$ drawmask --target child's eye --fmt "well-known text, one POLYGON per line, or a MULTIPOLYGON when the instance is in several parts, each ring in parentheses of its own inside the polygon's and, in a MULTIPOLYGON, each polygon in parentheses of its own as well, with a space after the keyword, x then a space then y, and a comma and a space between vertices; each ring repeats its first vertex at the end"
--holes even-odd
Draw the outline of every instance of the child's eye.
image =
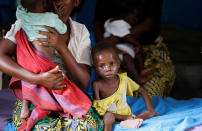
POLYGON ((113 66, 114 64, 114 62, 110 62, 110 66, 113 66))
POLYGON ((104 68, 104 65, 101 65, 98 67, 103 68, 104 68))

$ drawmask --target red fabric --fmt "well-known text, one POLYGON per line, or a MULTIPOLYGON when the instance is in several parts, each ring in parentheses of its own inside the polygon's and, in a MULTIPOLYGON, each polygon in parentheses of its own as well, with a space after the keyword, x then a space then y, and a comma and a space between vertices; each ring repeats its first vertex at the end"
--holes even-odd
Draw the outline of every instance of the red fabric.
MULTIPOLYGON (((34 109, 31 114, 31 115, 22 125, 20 129, 23 130, 31 130, 31 129, 34 125, 34 124, 43 118, 51 112, 49 111, 54 111, 58 112, 61 116, 66 116, 67 118, 70 114, 77 117, 83 118, 83 117, 89 110, 92 104, 88 97, 79 89, 76 85, 66 78, 64 78, 64 84, 65 82, 67 88, 65 88, 57 90, 51 90, 42 86, 36 85, 31 84, 20 80, 16 78, 12 78, 10 85, 12 87, 13 91, 17 98, 21 100, 23 99, 31 101, 34 105, 34 109)), ((56 67, 56 65, 51 61, 39 55, 31 48, 30 44, 27 39, 23 30, 22 29, 17 32, 15 37, 17 41, 17 61, 19 65, 28 70, 35 73, 42 73, 50 70, 56 67)))

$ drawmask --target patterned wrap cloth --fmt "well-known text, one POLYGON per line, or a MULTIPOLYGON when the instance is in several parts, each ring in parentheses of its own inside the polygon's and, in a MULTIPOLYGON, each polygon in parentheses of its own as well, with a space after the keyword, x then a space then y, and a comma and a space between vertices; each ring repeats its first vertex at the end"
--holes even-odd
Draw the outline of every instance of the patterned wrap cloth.
POLYGON ((151 98, 160 95, 163 97, 165 97, 169 96, 170 93, 174 84, 176 76, 175 69, 175 68, 170 57, 170 55, 168 49, 166 45, 163 41, 163 39, 160 35, 155 42, 157 44, 154 44, 143 46, 143 48, 144 64, 145 68, 153 67, 154 73, 149 76, 151 79, 142 86, 147 90, 149 97, 151 98))

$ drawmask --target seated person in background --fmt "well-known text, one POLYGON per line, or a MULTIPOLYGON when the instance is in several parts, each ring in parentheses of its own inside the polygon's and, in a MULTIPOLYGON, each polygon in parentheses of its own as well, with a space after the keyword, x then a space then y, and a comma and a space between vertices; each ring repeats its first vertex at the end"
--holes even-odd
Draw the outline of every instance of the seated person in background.
MULTIPOLYGON (((46 1, 46 3, 42 0, 34 1, 36 0, 22 0, 18 1, 18 5, 16 15, 18 20, 21 20, 22 28, 16 35, 17 45, 17 60, 19 64, 26 69, 35 73, 40 73, 56 68, 53 72, 57 73, 60 69, 55 65, 62 63, 55 60, 59 55, 54 48, 45 47, 40 45, 35 39, 38 38, 43 38, 45 37, 35 32, 39 30, 48 31, 41 28, 43 24, 51 27, 61 34, 65 34, 67 30, 66 25, 60 20, 56 14, 47 11, 51 11, 47 8, 52 5, 46 1), (25 37, 24 32, 26 35, 25 37), (32 62, 32 64, 29 63, 32 62)), ((34 125, 37 122, 49 114, 53 111, 58 112, 61 116, 69 118, 72 116, 83 118, 84 115, 88 112, 91 107, 91 103, 87 96, 75 85, 71 81, 64 77, 64 82, 59 84, 64 84, 64 88, 56 90, 49 89, 43 86, 31 84, 25 81, 21 81, 21 85, 18 89, 16 86, 13 89, 15 94, 18 99, 23 99, 21 115, 21 120, 22 118, 24 122, 21 126, 20 130, 30 130, 34 125), (29 108, 30 102, 34 105, 34 109, 29 117, 29 108), (82 111, 77 113, 75 110, 82 111), (22 92, 19 94, 20 89, 22 92), (73 96, 74 100, 71 99, 73 96)), ((13 84, 20 79, 13 78, 10 83, 13 84)), ((57 3, 53 3, 54 6, 57 3)), ((66 74, 65 72, 62 73, 66 74)))
POLYGON ((98 74, 98 79, 97 79, 92 83, 94 94, 94 96, 93 105, 101 116, 103 116, 104 128, 105 131, 109 131, 112 130, 112 127, 115 121, 121 121, 121 126, 128 128, 137 128, 141 125, 143 120, 156 116, 158 116, 159 115, 155 112, 149 97, 145 89, 141 87, 128 77, 126 73, 119 74, 120 61, 117 52, 116 48, 112 45, 111 44, 104 41, 104 42, 97 43, 93 48, 92 50, 92 54, 93 66, 95 70, 98 74), (135 91, 141 94, 145 102, 147 109, 146 111, 139 115, 138 116, 132 115, 131 110, 126 100, 126 96, 132 96, 135 91))
MULTIPOLYGON (((120 1, 117 5, 119 9, 119 12, 117 12, 117 15, 113 17, 108 19, 104 24, 105 33, 104 34, 104 38, 112 37, 116 37, 120 39, 120 42, 114 43, 116 46, 120 51, 121 52, 119 56, 121 60, 125 70, 129 73, 131 78, 139 84, 143 84, 147 82, 149 79, 147 75, 152 73, 152 68, 150 68, 144 69, 144 62, 142 56, 141 47, 142 49, 141 45, 133 36, 129 35, 131 27, 136 26, 138 22, 138 10, 135 8, 131 8, 131 3, 124 1, 120 1), (128 37, 124 36, 128 35, 128 37)), ((109 42, 113 42, 110 39, 109 42)))
MULTIPOLYGON (((119 43, 121 42, 119 37, 111 36, 106 38, 105 39, 103 35, 105 31, 104 24, 108 19, 117 17, 117 15, 120 16, 119 12, 122 12, 122 10, 132 10, 136 11, 137 15, 128 20, 133 21, 127 23, 137 23, 132 26, 131 24, 130 33, 124 36, 121 40, 127 40, 130 38, 136 39, 140 43, 142 47, 142 52, 144 64, 144 68, 153 68, 153 73, 149 76, 150 80, 141 85, 147 90, 149 96, 152 97, 160 95, 163 97, 167 97, 169 94, 174 84, 175 78, 175 68, 170 57, 169 51, 160 34, 160 23, 162 4, 162 0, 104 0, 97 0, 97 5, 95 17, 95 33, 96 41, 98 42, 104 39, 112 43, 119 43), (119 8, 120 3, 127 3, 128 7, 126 8, 119 8)), ((132 77, 129 71, 128 74, 132 79, 132 77)))

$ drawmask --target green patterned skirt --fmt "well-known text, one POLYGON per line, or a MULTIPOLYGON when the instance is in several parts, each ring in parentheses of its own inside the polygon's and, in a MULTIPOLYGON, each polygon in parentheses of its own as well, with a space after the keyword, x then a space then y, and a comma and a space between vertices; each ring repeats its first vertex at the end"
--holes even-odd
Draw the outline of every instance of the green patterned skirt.
POLYGON ((167 46, 163 42, 163 40, 161 40, 155 45, 151 45, 143 46, 144 65, 146 69, 147 68, 152 67, 154 71, 154 73, 149 76, 152 79, 143 85, 143 86, 147 91, 150 97, 150 98, 155 96, 160 95, 163 97, 167 97, 171 91, 172 87, 173 87, 176 75, 175 72, 175 68, 170 58, 169 53, 167 46))
MULTIPOLYGON (((71 119, 69 119, 65 118, 53 113, 47 116, 43 119, 41 120, 34 126, 33 131, 101 131, 103 130, 103 126, 102 121, 93 108, 91 108, 87 114, 87 119, 81 119, 74 117, 71 119)), ((22 122, 20 118, 21 109, 22 103, 19 99, 15 103, 15 105, 12 116, 12 121, 14 124, 17 131, 22 123, 22 122)), ((33 106, 30 107, 33 109, 33 106)))

